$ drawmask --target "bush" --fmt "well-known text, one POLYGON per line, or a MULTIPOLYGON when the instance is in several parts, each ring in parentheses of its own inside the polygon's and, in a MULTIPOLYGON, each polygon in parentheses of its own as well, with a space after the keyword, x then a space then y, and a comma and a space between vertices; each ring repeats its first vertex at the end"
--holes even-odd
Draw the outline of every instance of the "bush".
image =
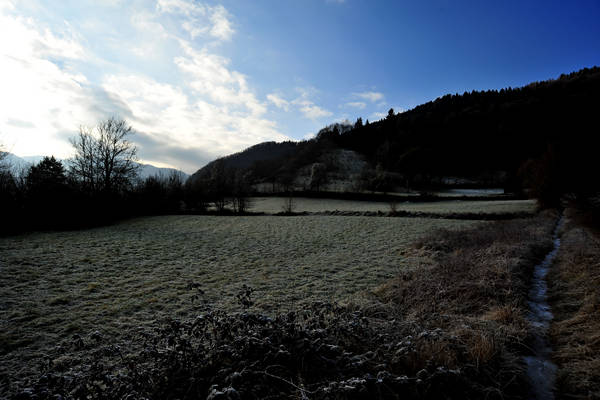
POLYGON ((445 332, 420 330, 417 326, 392 319, 374 319, 361 311, 326 303, 314 303, 310 308, 273 317, 248 312, 232 314, 210 310, 189 321, 167 320, 152 332, 141 335, 142 349, 134 354, 108 343, 96 332, 86 337, 74 336, 71 345, 86 354, 81 368, 61 367, 59 371, 50 364, 32 387, 23 390, 15 398, 49 399, 54 398, 100 399, 126 398, 179 399, 301 398, 326 399, 381 398, 433 399, 442 396, 446 398, 474 398, 477 384, 468 377, 476 371, 468 367, 461 371, 449 369, 444 360, 433 358, 425 360, 422 355, 430 357, 436 349, 449 346, 467 349, 445 332))

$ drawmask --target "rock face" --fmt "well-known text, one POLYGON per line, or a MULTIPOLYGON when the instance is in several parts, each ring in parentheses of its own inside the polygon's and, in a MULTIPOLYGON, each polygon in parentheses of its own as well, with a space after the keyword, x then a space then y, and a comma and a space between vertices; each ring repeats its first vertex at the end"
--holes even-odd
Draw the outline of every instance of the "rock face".
POLYGON ((294 180, 294 188, 298 190, 317 190, 333 192, 347 192, 358 191, 362 174, 365 170, 370 168, 369 164, 365 161, 363 157, 355 151, 343 149, 336 149, 320 157, 319 162, 306 165, 299 170, 294 180))
POLYGON ((361 177, 364 171, 370 167, 361 155, 354 151, 341 149, 335 151, 333 154, 333 161, 334 169, 329 174, 329 190, 334 191, 354 191, 360 183, 361 177))

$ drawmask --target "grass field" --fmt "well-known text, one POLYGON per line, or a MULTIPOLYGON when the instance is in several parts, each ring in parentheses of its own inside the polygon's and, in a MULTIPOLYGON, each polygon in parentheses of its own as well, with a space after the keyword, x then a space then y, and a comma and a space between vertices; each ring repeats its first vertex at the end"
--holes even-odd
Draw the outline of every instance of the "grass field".
POLYGON ((359 292, 371 289, 394 276, 404 267, 422 261, 406 255, 411 243, 424 234, 440 228, 458 228, 472 226, 474 222, 426 219, 314 216, 292 217, 259 216, 255 217, 165 216, 130 220, 113 226, 80 231, 30 234, 0 239, 0 375, 24 373, 48 346, 54 346, 76 334, 85 335, 97 329, 110 336, 119 337, 166 316, 189 316, 195 312, 191 300, 192 292, 186 287, 190 281, 199 282, 209 303, 230 310, 241 309, 234 296, 245 283, 255 289, 256 308, 269 312, 284 311, 312 300, 344 300, 359 292))
MULTIPOLYGON (((533 213, 536 208, 535 200, 509 200, 477 201, 447 200, 438 202, 418 203, 400 202, 396 205, 398 211, 434 213, 438 214, 461 213, 533 213)), ((390 212, 390 203, 380 202, 303 198, 294 198, 294 212, 355 211, 362 212, 373 211, 390 212)), ((281 212, 284 204, 284 198, 278 197, 258 197, 252 199, 252 206, 251 211, 271 214, 281 212)))

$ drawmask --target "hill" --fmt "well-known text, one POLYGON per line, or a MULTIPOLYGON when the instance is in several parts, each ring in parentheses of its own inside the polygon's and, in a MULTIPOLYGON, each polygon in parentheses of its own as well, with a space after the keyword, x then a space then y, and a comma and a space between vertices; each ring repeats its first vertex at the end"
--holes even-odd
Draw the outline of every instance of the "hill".
MULTIPOLYGON (((363 123, 360 117, 353 126, 331 125, 321 130, 314 139, 295 143, 264 143, 221 159, 224 167, 241 169, 250 175, 253 182, 293 182, 302 168, 317 163, 322 163, 324 157, 338 149, 353 150, 369 163, 364 173, 367 183, 379 175, 390 186, 403 184, 413 187, 429 187, 458 182, 479 186, 502 186, 514 191, 523 186, 553 186, 542 190, 558 190, 556 186, 564 186, 564 190, 580 192, 598 189, 587 178, 590 172, 599 170, 594 153, 600 119, 597 109, 600 104, 600 67, 584 69, 543 82, 535 82, 523 87, 449 94, 399 114, 391 110, 386 118, 372 123, 363 123)), ((200 175, 214 166, 214 162, 193 175, 200 175)))
POLYGON ((191 176, 192 181, 198 180, 210 174, 213 169, 220 165, 227 169, 247 169, 257 162, 263 162, 272 160, 282 158, 294 153, 300 145, 296 142, 287 141, 279 143, 275 142, 264 142, 250 147, 240 152, 223 157, 209 163, 191 176))

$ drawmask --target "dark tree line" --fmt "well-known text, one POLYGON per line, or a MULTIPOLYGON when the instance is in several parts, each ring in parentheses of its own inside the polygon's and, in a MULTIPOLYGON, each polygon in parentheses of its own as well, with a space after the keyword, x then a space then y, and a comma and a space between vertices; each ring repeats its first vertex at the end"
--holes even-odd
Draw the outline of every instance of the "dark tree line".
POLYGON ((7 153, 0 152, 0 235, 38 229, 73 229, 110 223, 123 218, 142 215, 206 212, 213 209, 219 212, 243 213, 248 211, 250 204, 247 198, 250 191, 246 176, 240 171, 217 164, 209 178, 196 182, 185 182, 181 174, 175 171, 169 174, 153 176, 143 179, 138 176, 137 149, 129 139, 132 132, 131 127, 123 120, 112 118, 101 122, 94 128, 81 128, 78 135, 71 140, 76 155, 65 164, 53 157, 47 157, 21 174, 15 174, 7 163, 3 162, 7 153))

